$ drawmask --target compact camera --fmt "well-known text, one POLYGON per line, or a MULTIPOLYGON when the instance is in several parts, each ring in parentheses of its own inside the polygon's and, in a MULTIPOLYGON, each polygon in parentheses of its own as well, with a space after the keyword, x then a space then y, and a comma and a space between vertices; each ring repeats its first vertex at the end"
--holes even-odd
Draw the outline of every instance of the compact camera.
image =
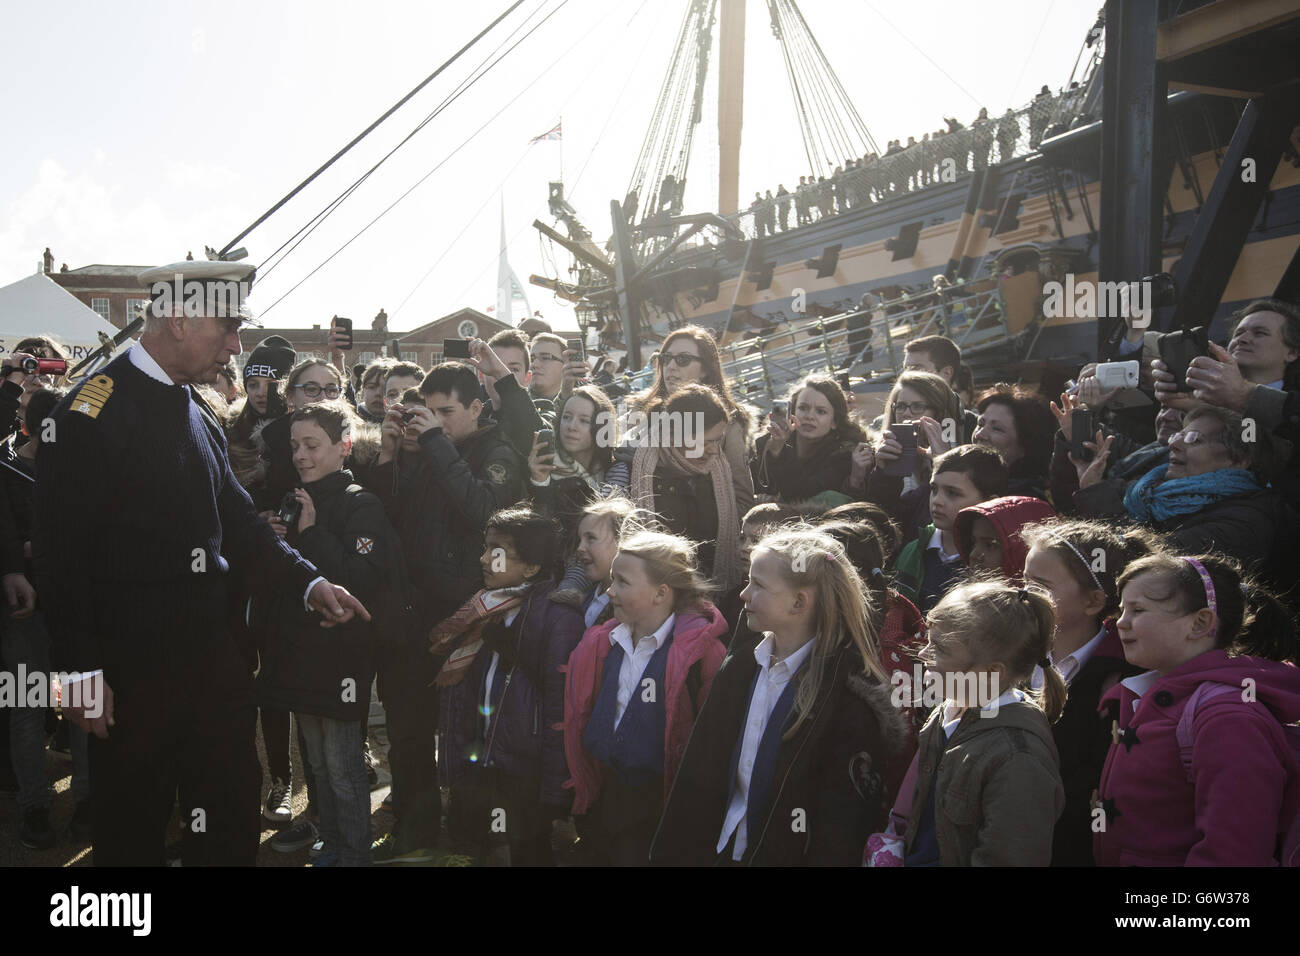
POLYGON ((278 517, 287 528, 294 529, 301 515, 302 509, 302 503, 297 497, 295 493, 291 491, 285 495, 279 508, 278 517))
POLYGON ((1121 362, 1103 363, 1098 365, 1096 369, 1096 377, 1102 390, 1110 390, 1120 388, 1137 388, 1139 378, 1139 363, 1135 360, 1121 362))

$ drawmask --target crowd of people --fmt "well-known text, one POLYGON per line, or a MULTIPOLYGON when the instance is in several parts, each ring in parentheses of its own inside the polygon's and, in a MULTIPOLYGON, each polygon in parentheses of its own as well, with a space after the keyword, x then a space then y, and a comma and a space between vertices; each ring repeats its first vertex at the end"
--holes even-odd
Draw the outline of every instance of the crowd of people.
MULTIPOLYGON (((555 335, 506 331, 431 369, 386 358, 348 369, 343 352, 297 362, 291 344, 272 335, 200 394, 228 449, 230 470, 266 526, 311 568, 228 574, 226 615, 256 696, 266 760, 261 806, 238 811, 280 827, 272 845, 321 865, 1271 865, 1298 855, 1300 690, 1291 547, 1300 507, 1300 308, 1261 299, 1234 316, 1226 346, 1213 345, 1183 372, 1162 361, 1160 336, 1132 329, 1123 350, 1142 357, 1147 404, 1119 402, 1088 364, 1059 398, 1022 384, 993 384, 965 402, 953 388, 967 378, 958 346, 941 335, 912 340, 882 413, 873 419, 831 374, 798 381, 765 415, 735 396, 708 330, 679 327, 661 342, 649 385, 627 395, 555 335), (371 832, 370 686, 375 678, 386 721, 394 829, 371 832), (318 574, 368 609, 328 629, 309 611, 318 574), (294 779, 306 782, 308 810, 292 819, 294 779), (1091 435, 1072 434, 1088 411, 1091 435)), ((5 668, 58 668, 59 620, 31 565, 34 484, 66 480, 41 425, 69 421, 80 396, 22 367, 21 358, 59 356, 58 342, 25 341, 3 366, 4 465, 5 668)), ((45 714, 13 711, 8 732, 27 846, 51 845, 45 714)), ((73 727, 74 792, 88 804, 126 784, 87 759, 87 734, 73 727)), ((98 814, 92 839, 127 860, 133 832, 98 814)), ((119 725, 152 711, 120 694, 119 725)))
MULTIPOLYGON (((945 118, 945 127, 907 140, 890 140, 883 155, 871 151, 858 158, 849 158, 828 176, 802 175, 792 191, 780 183, 776 191, 757 192, 747 211, 752 215, 754 236, 772 235, 904 193, 955 180, 956 176, 1010 160, 1020 149, 1021 136, 1028 132, 1028 149, 1034 150, 1053 129, 1052 120, 1055 115, 1069 116, 1071 125, 1080 121, 1082 89, 1076 83, 1056 94, 1044 85, 1027 108, 1017 111, 1009 106, 1001 116, 991 117, 984 107, 968 128, 955 118, 945 118)), ((1070 126, 1059 124, 1062 131, 1070 126)))

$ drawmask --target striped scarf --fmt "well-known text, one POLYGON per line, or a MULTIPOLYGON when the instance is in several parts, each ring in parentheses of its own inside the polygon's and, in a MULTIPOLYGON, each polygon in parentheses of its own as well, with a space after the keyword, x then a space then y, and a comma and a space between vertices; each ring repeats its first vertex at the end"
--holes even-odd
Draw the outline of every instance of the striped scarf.
POLYGON ((437 625, 430 633, 430 654, 447 656, 434 682, 438 687, 445 687, 457 684, 462 680, 483 645, 482 631, 491 620, 504 617, 513 609, 520 606, 527 587, 479 591, 454 614, 437 625))

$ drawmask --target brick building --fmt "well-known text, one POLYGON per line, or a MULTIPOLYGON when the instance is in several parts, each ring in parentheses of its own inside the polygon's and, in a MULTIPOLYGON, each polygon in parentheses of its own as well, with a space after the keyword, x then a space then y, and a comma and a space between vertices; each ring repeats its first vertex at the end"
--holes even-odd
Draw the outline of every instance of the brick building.
POLYGON ((137 276, 150 266, 94 264, 70 270, 65 263, 57 273, 53 268, 53 257, 47 248, 44 257, 43 271, 49 278, 101 316, 106 321, 117 329, 123 329, 147 303, 149 298, 148 290, 138 282, 137 276))
MULTIPOLYGON (((349 365, 361 362, 367 363, 382 354, 395 355, 399 352, 401 360, 414 362, 427 369, 442 361, 443 339, 480 337, 486 339, 509 326, 473 308, 464 308, 407 332, 380 331, 364 327, 360 321, 354 320, 353 336, 354 347, 345 358, 349 365)), ((245 353, 237 360, 242 365, 251 349, 260 341, 270 335, 280 335, 294 346, 300 360, 313 356, 327 357, 327 342, 329 327, 327 323, 314 325, 310 329, 292 328, 248 328, 241 331, 241 341, 245 353)))

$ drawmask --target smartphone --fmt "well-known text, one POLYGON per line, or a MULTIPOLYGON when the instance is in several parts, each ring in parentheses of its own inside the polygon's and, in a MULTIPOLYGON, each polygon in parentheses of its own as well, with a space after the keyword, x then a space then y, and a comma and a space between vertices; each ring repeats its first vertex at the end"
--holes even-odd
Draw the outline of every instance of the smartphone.
POLYGON ((410 410, 401 412, 401 416, 403 424, 408 424, 415 418, 415 412, 410 410))
POLYGON ((349 318, 344 318, 336 316, 333 319, 333 327, 335 331, 341 335, 346 335, 346 344, 340 344, 338 348, 342 351, 350 351, 353 347, 353 321, 349 318))
POLYGON ((777 419, 783 420, 788 418, 788 403, 784 401, 773 401, 770 417, 777 419))
POLYGON ((294 529, 301 514, 302 504, 293 491, 286 494, 279 508, 278 516, 288 529, 294 529))
POLYGON ((895 477, 906 477, 912 475, 915 469, 917 450, 917 428, 915 424, 908 423, 890 425, 889 429, 895 438, 902 446, 902 452, 899 458, 881 466, 881 473, 895 477))
POLYGON ((453 338, 455 339, 444 339, 443 344, 443 353, 444 359, 457 359, 470 357, 469 340, 465 339, 453 338))
POLYGON ((1085 447, 1084 443, 1092 441, 1095 436, 1092 413, 1090 409, 1074 409, 1071 415, 1071 454, 1080 460, 1088 462, 1094 458, 1094 452, 1090 449, 1085 447))
POLYGON ((837 375, 837 380, 842 389, 846 394, 851 391, 850 377, 848 373, 837 375))
POLYGON ((538 455, 544 455, 553 453, 554 447, 554 433, 553 429, 545 428, 538 431, 538 455))
POLYGON ((584 345, 582 339, 567 339, 567 350, 577 353, 577 361, 586 361, 584 345))
POLYGON ((1193 358, 1208 354, 1208 329, 1201 328, 1193 331, 1182 331, 1166 334, 1159 339, 1159 350, 1161 359, 1170 373, 1174 376, 1178 392, 1189 392, 1193 390, 1186 384, 1185 375, 1193 358))

